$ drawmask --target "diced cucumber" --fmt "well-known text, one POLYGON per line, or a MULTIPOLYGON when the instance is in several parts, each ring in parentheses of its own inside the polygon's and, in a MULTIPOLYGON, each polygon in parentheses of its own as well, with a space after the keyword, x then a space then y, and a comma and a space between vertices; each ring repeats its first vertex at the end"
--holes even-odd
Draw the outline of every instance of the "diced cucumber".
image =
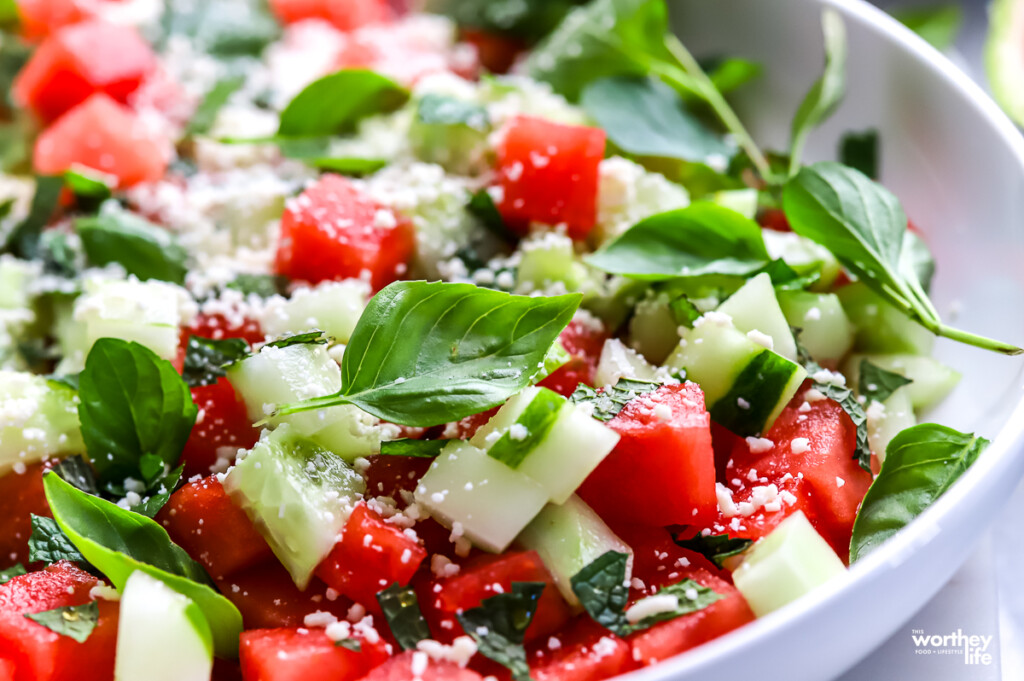
POLYGON ((413 152, 422 161, 439 164, 450 172, 459 175, 472 175, 485 164, 489 147, 487 141, 490 125, 486 110, 477 104, 461 101, 449 96, 427 94, 417 102, 417 112, 411 123, 409 137, 413 152))
POLYGON ((540 511, 548 500, 549 493, 542 485, 520 471, 516 471, 486 454, 483 450, 463 441, 454 441, 445 447, 421 479, 414 493, 415 501, 456 534, 460 533, 482 549, 496 553, 504 551, 521 531, 540 511))
MULTIPOLYGON (((612 338, 605 341, 595 375, 595 384, 599 387, 614 385, 621 378, 635 378, 643 380, 660 380, 668 377, 668 372, 653 366, 647 362, 645 358, 632 349, 625 346, 620 340, 612 338)), ((680 338, 676 333, 676 344, 680 338)))
POLYGON ((905 429, 913 426, 917 423, 910 396, 909 386, 905 386, 898 389, 887 399, 882 403, 869 405, 866 411, 867 417, 868 439, 871 451, 877 456, 879 464, 884 463, 888 444, 898 433, 905 429))
POLYGON ((718 307, 718 311, 731 317, 736 328, 745 333, 767 335, 773 340, 771 349, 780 355, 794 362, 797 360, 796 346, 789 324, 777 300, 770 276, 766 273, 762 273, 750 279, 738 290, 718 307))
POLYGON ((755 615, 761 617, 794 601, 828 581, 844 574, 846 569, 841 559, 813 527, 801 510, 785 519, 768 535, 756 543, 747 553, 743 563, 732 573, 734 584, 747 601, 755 615))
POLYGON ((911 380, 905 387, 912 406, 919 410, 926 409, 937 404, 947 397, 960 381, 961 373, 944 365, 932 357, 912 354, 854 354, 844 363, 843 371, 849 378, 850 386, 857 387, 861 362, 865 360, 885 370, 899 374, 911 380))
POLYGON ((769 256, 773 259, 781 259, 800 274, 820 273, 819 279, 812 288, 816 290, 828 290, 835 281, 842 269, 830 251, 810 240, 791 232, 782 232, 765 228, 762 233, 769 256))
POLYGON ((616 330, 623 324, 645 292, 650 286, 647 282, 633 280, 618 276, 613 276, 601 281, 597 281, 594 287, 583 292, 584 298, 581 307, 599 318, 609 330, 616 330))
POLYGON ((39 263, 21 260, 6 254, 0 256, 0 308, 7 309, 19 309, 27 307, 31 301, 28 287, 32 280, 41 274, 41 267, 39 263))
POLYGON ((759 198, 757 189, 750 188, 746 189, 723 190, 715 192, 712 196, 712 201, 721 206, 731 209, 752 220, 756 217, 758 206, 759 198))
POLYGON ((553 503, 563 503, 612 450, 619 440, 619 435, 564 398, 545 388, 532 387, 524 390, 509 400, 472 438, 471 443, 511 468, 530 477, 544 487, 553 503))
MULTIPOLYGON (((284 347, 264 346, 260 352, 229 367, 227 372, 230 381, 245 402, 250 417, 254 422, 265 418, 276 406, 336 393, 341 389, 340 369, 323 345, 297 344, 284 347)), ((273 418, 271 424, 289 423, 301 434, 349 461, 378 452, 380 448, 381 430, 377 419, 353 406, 341 405, 323 409, 273 418)))
POLYGON ((757 435, 767 430, 796 393, 807 374, 803 367, 759 345, 733 326, 728 316, 713 311, 701 318, 683 338, 666 364, 673 369, 684 370, 686 378, 701 385, 712 420, 742 436, 757 435))
POLYGON ((789 326, 801 329, 799 341, 817 363, 835 367, 853 346, 854 330, 837 296, 831 293, 817 293, 802 291, 779 291, 776 296, 789 326))
POLYGON ((837 292, 846 313, 856 330, 855 349, 860 352, 881 353, 906 353, 920 355, 930 355, 934 345, 935 336, 922 326, 908 317, 885 301, 860 281, 843 287, 837 292))
POLYGON ((300 435, 289 424, 284 424, 259 441, 245 457, 230 470, 223 483, 225 491, 247 514, 289 572, 298 587, 304 589, 316 567, 332 549, 354 505, 365 490, 365 480, 339 457, 300 435))
POLYGON ((551 232, 544 232, 526 239, 520 243, 520 261, 517 271, 516 293, 528 293, 547 290, 554 284, 564 284, 566 290, 575 291, 584 288, 589 276, 587 268, 576 257, 572 240, 567 236, 551 232))
POLYGON ((0 370, 0 474, 6 473, 18 464, 30 464, 48 457, 57 457, 84 452, 77 410, 78 398, 74 390, 67 386, 26 372, 0 370))
MULTIPOLYGON (((576 495, 572 495, 562 504, 548 504, 534 520, 522 531, 517 540, 523 547, 536 551, 553 577, 556 586, 570 605, 579 606, 579 600, 571 586, 571 580, 578 572, 609 550, 632 555, 632 549, 616 535, 592 509, 576 495)), ((631 559, 627 567, 626 579, 631 578, 631 559)))
POLYGON ((136 571, 129 576, 120 599, 114 677, 114 681, 209 681, 213 665, 213 645, 210 627, 200 608, 190 599, 176 592, 162 582, 140 571, 136 571))
POLYGON ((654 364, 662 364, 678 343, 679 337, 677 329, 679 325, 671 308, 669 294, 663 293, 650 294, 638 303, 629 324, 629 344, 647 360, 654 364))
POLYGON ((75 301, 71 322, 60 340, 65 357, 59 368, 60 373, 74 373, 84 367, 84 360, 95 341, 101 338, 110 337, 139 342, 164 359, 172 360, 176 357, 179 349, 180 326, 190 319, 196 308, 191 296, 182 288, 166 282, 151 280, 143 282, 131 278, 127 280, 86 280, 83 294, 75 301))
POLYGON ((290 299, 273 298, 260 319, 262 330, 273 337, 319 329, 339 343, 347 343, 352 332, 369 299, 370 291, 368 285, 358 280, 348 280, 340 282, 325 282, 313 288, 301 288, 294 292, 290 299))

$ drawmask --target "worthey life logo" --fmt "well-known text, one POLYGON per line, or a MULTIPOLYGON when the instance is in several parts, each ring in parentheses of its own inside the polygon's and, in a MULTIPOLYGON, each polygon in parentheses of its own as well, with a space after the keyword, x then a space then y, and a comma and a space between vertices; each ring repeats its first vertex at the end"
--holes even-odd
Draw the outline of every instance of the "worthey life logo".
POLYGON ((966 665, 990 665, 993 661, 993 653, 988 650, 994 638, 990 635, 976 635, 966 634, 960 629, 948 634, 927 634, 924 630, 914 629, 910 632, 915 649, 915 654, 922 655, 945 655, 961 657, 966 665))

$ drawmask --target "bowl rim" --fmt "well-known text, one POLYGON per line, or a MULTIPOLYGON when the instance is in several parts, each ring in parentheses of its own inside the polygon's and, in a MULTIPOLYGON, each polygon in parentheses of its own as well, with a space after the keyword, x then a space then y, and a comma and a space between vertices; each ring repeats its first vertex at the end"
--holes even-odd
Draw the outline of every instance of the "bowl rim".
MULTIPOLYGON (((898 566, 938 534, 945 518, 955 513, 965 499, 981 493, 975 490, 983 481, 1010 474, 1024 452, 1024 392, 1018 388, 1017 404, 986 450, 957 483, 909 525, 880 547, 850 567, 847 577, 820 586, 813 597, 805 597, 718 638, 652 666, 636 670, 617 678, 652 681, 673 678, 678 674, 710 668, 725 658, 742 653, 744 649, 773 632, 811 618, 833 607, 833 603, 850 590, 861 588, 883 572, 898 566)), ((799 0, 815 7, 837 9, 846 21, 862 25, 901 47, 907 57, 924 63, 949 87, 951 95, 961 97, 975 112, 979 120, 995 131, 1015 158, 1024 179, 1024 136, 984 89, 941 52, 883 10, 863 0, 799 0)))

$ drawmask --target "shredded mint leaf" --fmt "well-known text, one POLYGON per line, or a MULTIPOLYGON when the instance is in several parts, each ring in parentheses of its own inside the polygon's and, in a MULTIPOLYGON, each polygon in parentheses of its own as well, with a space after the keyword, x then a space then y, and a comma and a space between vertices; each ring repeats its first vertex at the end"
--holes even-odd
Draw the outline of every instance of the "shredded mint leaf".
POLYGON ((215 122, 218 114, 234 93, 241 89, 245 82, 245 77, 241 75, 233 75, 218 80, 209 91, 207 91, 192 117, 187 124, 184 132, 186 136, 204 135, 211 129, 215 122))
POLYGON ((394 456, 407 456, 425 458, 433 458, 439 455, 442 449, 449 444, 450 440, 431 440, 402 439, 398 440, 381 442, 381 455, 394 456))
POLYGON ((990 442, 986 439, 934 424, 921 424, 901 431, 887 446, 885 459, 880 472, 865 496, 853 527, 850 551, 851 562, 855 562, 881 545, 919 515, 947 491, 974 462, 990 442))
POLYGON ((305 344, 322 345, 328 343, 328 337, 321 331, 316 330, 284 337, 266 344, 266 346, 278 348, 283 348, 295 345, 305 344))
POLYGON ((32 532, 28 541, 30 563, 39 562, 50 564, 63 560, 67 560, 82 565, 88 565, 88 561, 84 557, 65 535, 55 521, 51 518, 31 514, 31 520, 32 532))
MULTIPOLYGON (((813 388, 839 404, 847 414, 856 427, 856 442, 855 457, 862 469, 871 472, 871 452, 868 440, 867 416, 863 406, 852 389, 829 382, 823 382, 814 380, 813 388)), ((811 378, 823 370, 821 366, 812 361, 808 361, 803 364, 811 378)))
POLYGON ((895 391, 904 386, 910 384, 912 380, 894 372, 882 368, 865 359, 860 363, 858 385, 859 391, 866 399, 866 403, 869 404, 874 401, 885 402, 895 391))
POLYGON ((45 227, 58 209, 61 192, 64 186, 64 178, 60 176, 37 176, 35 192, 30 207, 29 214, 11 231, 2 250, 22 259, 29 260, 35 259, 39 256, 41 236, 45 227))
POLYGON ((415 650, 418 642, 431 638, 430 630, 420 610, 416 593, 412 587, 403 587, 396 583, 377 594, 377 598, 391 631, 402 650, 415 650))
POLYGON ((546 585, 542 582, 514 582, 509 592, 499 594, 483 601, 480 606, 457 614, 459 621, 466 633, 476 641, 480 653, 510 670, 514 681, 531 681, 530 672, 523 643, 525 632, 535 615, 540 597, 546 585))
POLYGON ((624 553, 609 551, 596 559, 571 578, 571 586, 583 607, 594 621, 620 636, 627 636, 631 631, 625 617, 625 611, 629 598, 629 587, 626 583, 627 569, 630 556, 624 553))
POLYGON ((873 129, 858 133, 851 132, 844 135, 840 142, 840 159, 842 163, 857 170, 873 180, 877 180, 879 173, 879 136, 877 130, 873 129))
POLYGON ((144 455, 152 455, 167 466, 176 465, 198 415, 189 388, 171 364, 140 344, 112 338, 101 338, 95 343, 86 360, 80 379, 78 412, 87 452, 101 483, 119 483, 128 477, 146 479, 141 470, 144 455))
POLYGON ((245 340, 237 338, 217 340, 191 336, 188 341, 182 375, 189 388, 214 384, 222 377, 226 376, 225 366, 247 357, 250 349, 245 340))
POLYGON ((254 294, 264 298, 268 298, 274 295, 283 295, 287 288, 288 281, 284 276, 241 273, 225 287, 239 291, 246 295, 254 294))
POLYGON ((87 258, 92 264, 100 266, 115 262, 123 266, 127 272, 142 280, 155 279, 182 284, 188 271, 188 253, 169 231, 119 207, 109 201, 99 215, 89 218, 82 218, 75 221, 75 228, 81 238, 87 258))
POLYGON ((807 139, 811 131, 819 126, 830 117, 842 100, 846 90, 846 76, 847 44, 845 25, 839 13, 831 9, 826 9, 822 15, 822 24, 824 37, 825 65, 823 74, 815 83, 805 97, 798 110, 792 124, 791 133, 789 175, 794 175, 799 169, 807 139))
POLYGON ((22 575, 27 574, 27 570, 20 562, 8 568, 0 571, 0 584, 4 584, 16 577, 22 575))
POLYGON ((663 384, 656 382, 622 377, 618 380, 614 386, 609 389, 599 392, 589 386, 581 383, 570 397, 570 400, 576 404, 593 404, 592 416, 596 419, 605 422, 609 421, 613 418, 632 400, 642 395, 659 389, 663 384))
POLYGON ((42 612, 25 614, 25 617, 60 635, 71 638, 79 643, 83 643, 88 639, 98 622, 99 612, 97 602, 93 601, 83 605, 59 607, 55 609, 42 612))
POLYGON ((681 582, 666 586, 658 590, 655 596, 671 595, 677 598, 678 604, 674 609, 652 615, 630 626, 632 632, 641 631, 660 623, 702 610, 725 597, 691 579, 686 579, 681 582))
POLYGON ((358 639, 350 638, 345 638, 335 642, 335 647, 342 647, 357 653, 362 651, 361 643, 358 639))
POLYGON ((700 533, 689 539, 674 538, 675 543, 681 547, 699 553, 714 563, 717 567, 722 568, 725 560, 734 556, 740 555, 752 545, 752 540, 741 538, 732 538, 728 534, 710 535, 706 536, 700 533))

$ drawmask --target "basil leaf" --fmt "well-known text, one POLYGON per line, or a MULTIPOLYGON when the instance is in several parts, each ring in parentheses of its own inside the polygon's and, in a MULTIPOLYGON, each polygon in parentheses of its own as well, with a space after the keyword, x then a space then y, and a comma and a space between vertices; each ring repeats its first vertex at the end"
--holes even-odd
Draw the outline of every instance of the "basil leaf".
POLYGON ((663 83, 648 77, 619 76, 594 80, 583 89, 580 102, 585 111, 605 130, 610 140, 623 151, 638 156, 669 158, 702 163, 713 157, 726 158, 733 155, 734 149, 725 143, 721 137, 706 127, 692 114, 687 111, 679 95, 663 83))
POLYGON ((402 650, 415 650, 419 642, 431 638, 431 632, 420 610, 416 593, 412 587, 403 587, 396 583, 377 594, 377 600, 391 631, 402 650))
POLYGON ((778 291, 804 290, 820 279, 820 271, 813 271, 809 274, 801 275, 797 272, 783 260, 780 258, 773 261, 753 274, 767 273, 770 277, 774 288, 778 291))
POLYGON ((64 458, 51 469, 64 480, 78 489, 90 494, 98 496, 99 492, 91 465, 80 455, 75 455, 64 458))
POLYGON ((387 166, 389 161, 385 159, 347 157, 314 156, 316 157, 302 157, 300 159, 321 171, 332 172, 352 176, 361 176, 371 174, 387 166))
MULTIPOLYGON (((856 442, 855 457, 862 469, 871 473, 871 452, 868 439, 867 416, 863 406, 851 389, 833 384, 815 381, 814 388, 840 405, 850 418, 856 429, 856 442)), ((808 373, 813 376, 809 368, 808 373)))
POLYGON ((964 17, 962 8, 957 4, 951 3, 932 6, 905 8, 893 12, 893 16, 902 23, 915 32, 939 50, 946 50, 954 44, 962 27, 964 17))
POLYGON ((219 340, 204 338, 193 335, 189 337, 183 366, 182 376, 189 388, 214 384, 222 377, 226 376, 225 366, 240 360, 249 355, 249 345, 245 340, 238 338, 230 338, 219 340))
POLYGON ((630 626, 631 632, 642 631, 660 623, 702 610, 725 597, 691 579, 686 579, 681 582, 663 587, 656 592, 655 596, 675 596, 678 604, 675 608, 649 616, 630 626))
POLYGON ((64 186, 64 179, 60 176, 37 176, 35 190, 28 215, 10 232, 3 249, 21 259, 30 260, 37 258, 39 254, 40 239, 44 228, 57 211, 61 192, 64 186))
POLYGON ((391 111, 403 105, 408 98, 408 92, 395 82, 374 72, 365 70, 343 70, 314 81, 296 96, 281 113, 278 133, 280 137, 306 137, 329 136, 351 130, 360 119, 370 115, 391 111))
POLYGON ((908 524, 950 488, 955 481, 970 467, 989 443, 986 439, 934 424, 921 424, 902 431, 889 443, 881 470, 866 494, 854 524, 850 552, 852 562, 868 554, 908 524))
POLYGON ((692 328, 697 319, 703 316, 703 312, 693 304, 691 300, 684 294, 680 294, 670 299, 669 303, 669 307, 676 322, 688 328, 692 328))
POLYGON ((922 290, 927 293, 930 289, 936 266, 934 259, 927 245, 922 238, 908 229, 904 234, 900 262, 900 270, 904 277, 911 281, 917 280, 922 290))
POLYGON ((74 245, 70 242, 66 233, 56 230, 46 230, 40 238, 40 252, 39 256, 42 260, 45 272, 69 279, 77 277, 85 265, 85 261, 80 244, 74 245))
POLYGON ((93 601, 82 605, 61 607, 37 613, 28 613, 23 616, 33 621, 60 635, 73 639, 79 643, 83 643, 88 639, 98 622, 99 616, 98 602, 93 601))
POLYGON ((80 170, 72 170, 65 171, 64 182, 76 197, 80 204, 84 202, 88 204, 97 206, 105 200, 112 196, 112 187, 101 174, 96 174, 88 169, 80 170))
POLYGON ((741 538, 732 538, 728 534, 706 535, 700 533, 689 539, 674 538, 675 543, 681 547, 699 553, 712 562, 721 569, 726 559, 742 554, 753 544, 752 540, 741 538))
POLYGON ((708 202, 697 202, 685 208, 657 214, 638 223, 605 247, 585 259, 589 264, 604 271, 646 281, 655 281, 712 274, 746 276, 767 264, 770 259, 766 250, 760 228, 755 222, 727 208, 708 202))
POLYGON ((104 210, 95 217, 75 220, 75 228, 81 238, 86 255, 91 263, 100 266, 115 262, 123 266, 127 272, 142 280, 155 279, 182 284, 188 271, 186 264, 189 255, 169 231, 127 211, 118 208, 113 210, 104 210))
POLYGON ((716 60, 705 67, 714 86, 723 94, 727 94, 760 77, 764 71, 761 64, 741 58, 730 57, 724 59, 716 60))
POLYGON ((629 587, 626 582, 628 564, 630 556, 624 553, 610 551, 603 554, 574 575, 570 581, 571 587, 585 610, 594 621, 620 636, 627 636, 631 632, 624 613, 629 599, 629 587))
POLYGON ((22 575, 27 574, 27 570, 20 562, 8 568, 0 571, 0 584, 4 584, 16 577, 22 575))
POLYGON ((571 401, 578 405, 585 404, 593 405, 592 417, 605 423, 613 418, 631 401, 639 396, 659 389, 663 385, 657 382, 621 377, 614 386, 599 392, 587 385, 581 383, 570 397, 571 401))
POLYGON ((55 521, 51 518, 30 514, 32 532, 28 541, 30 563, 40 562, 50 564, 65 560, 84 565, 89 564, 85 558, 63 533, 55 521))
POLYGON ((381 443, 381 455, 394 456, 406 456, 424 458, 433 458, 439 455, 442 449, 449 444, 450 440, 433 440, 399 439, 401 440, 385 441, 381 443))
POLYGON ((279 408, 278 414, 289 414, 339 404, 351 404, 392 423, 415 426, 431 426, 451 422, 498 405, 533 382, 542 371, 548 352, 575 312, 582 297, 578 294, 549 297, 516 296, 467 284, 414 282, 395 282, 373 296, 352 333, 342 361, 342 392, 279 408))
POLYGON ((289 346, 306 344, 321 345, 328 343, 328 339, 322 331, 314 330, 315 331, 305 332, 284 337, 266 344, 266 346, 278 348, 284 348, 289 346))
POLYGON ((478 131, 486 131, 490 126, 490 120, 486 109, 480 105, 437 94, 426 94, 419 101, 416 114, 418 120, 422 123, 430 125, 452 126, 457 125, 465 126, 478 131))
POLYGON ((140 570, 194 601, 206 617, 212 631, 216 656, 232 658, 237 655, 238 637, 242 629, 241 615, 232 603, 215 591, 201 565, 191 559, 185 551, 171 542, 165 530, 154 521, 99 498, 88 495, 61 480, 59 476, 49 473, 44 475, 44 488, 54 519, 69 539, 88 561, 107 577, 118 590, 122 590, 132 572, 140 570))
POLYGON ((510 591, 485 599, 480 606, 457 614, 458 619, 466 633, 476 641, 480 653, 510 670, 515 681, 530 681, 530 671, 523 644, 525 631, 536 613, 540 597, 546 585, 542 582, 513 582, 510 591))
POLYGON ((830 117, 842 100, 846 87, 846 74, 847 44, 845 27, 842 18, 835 10, 827 9, 822 13, 822 25, 824 37, 825 61, 824 72, 812 87, 803 100, 794 118, 791 129, 790 156, 789 175, 794 175, 799 169, 805 145, 810 132, 830 117))
POLYGON ((184 132, 186 136, 193 136, 205 134, 212 128, 220 111, 235 93, 242 88, 245 83, 245 77, 241 75, 234 75, 219 79, 205 95, 185 127, 184 132))
POLYGON ((885 402, 895 391, 904 386, 909 384, 913 381, 901 375, 882 368, 865 359, 860 363, 858 385, 859 391, 866 399, 866 403, 869 404, 874 401, 885 402))
POLYGON ((877 180, 879 173, 879 142, 878 131, 873 129, 858 133, 847 133, 840 140, 840 161, 845 165, 857 170, 873 180, 877 180))
POLYGON ((188 387, 171 364, 140 344, 111 338, 101 338, 93 345, 81 374, 78 413, 86 449, 100 480, 119 482, 128 477, 140 477, 140 461, 145 454, 153 455, 168 466, 176 465, 198 414, 188 387))
POLYGON ((246 295, 254 294, 266 299, 274 295, 283 295, 287 287, 287 280, 284 276, 240 273, 235 279, 226 284, 226 288, 237 290, 246 295))

